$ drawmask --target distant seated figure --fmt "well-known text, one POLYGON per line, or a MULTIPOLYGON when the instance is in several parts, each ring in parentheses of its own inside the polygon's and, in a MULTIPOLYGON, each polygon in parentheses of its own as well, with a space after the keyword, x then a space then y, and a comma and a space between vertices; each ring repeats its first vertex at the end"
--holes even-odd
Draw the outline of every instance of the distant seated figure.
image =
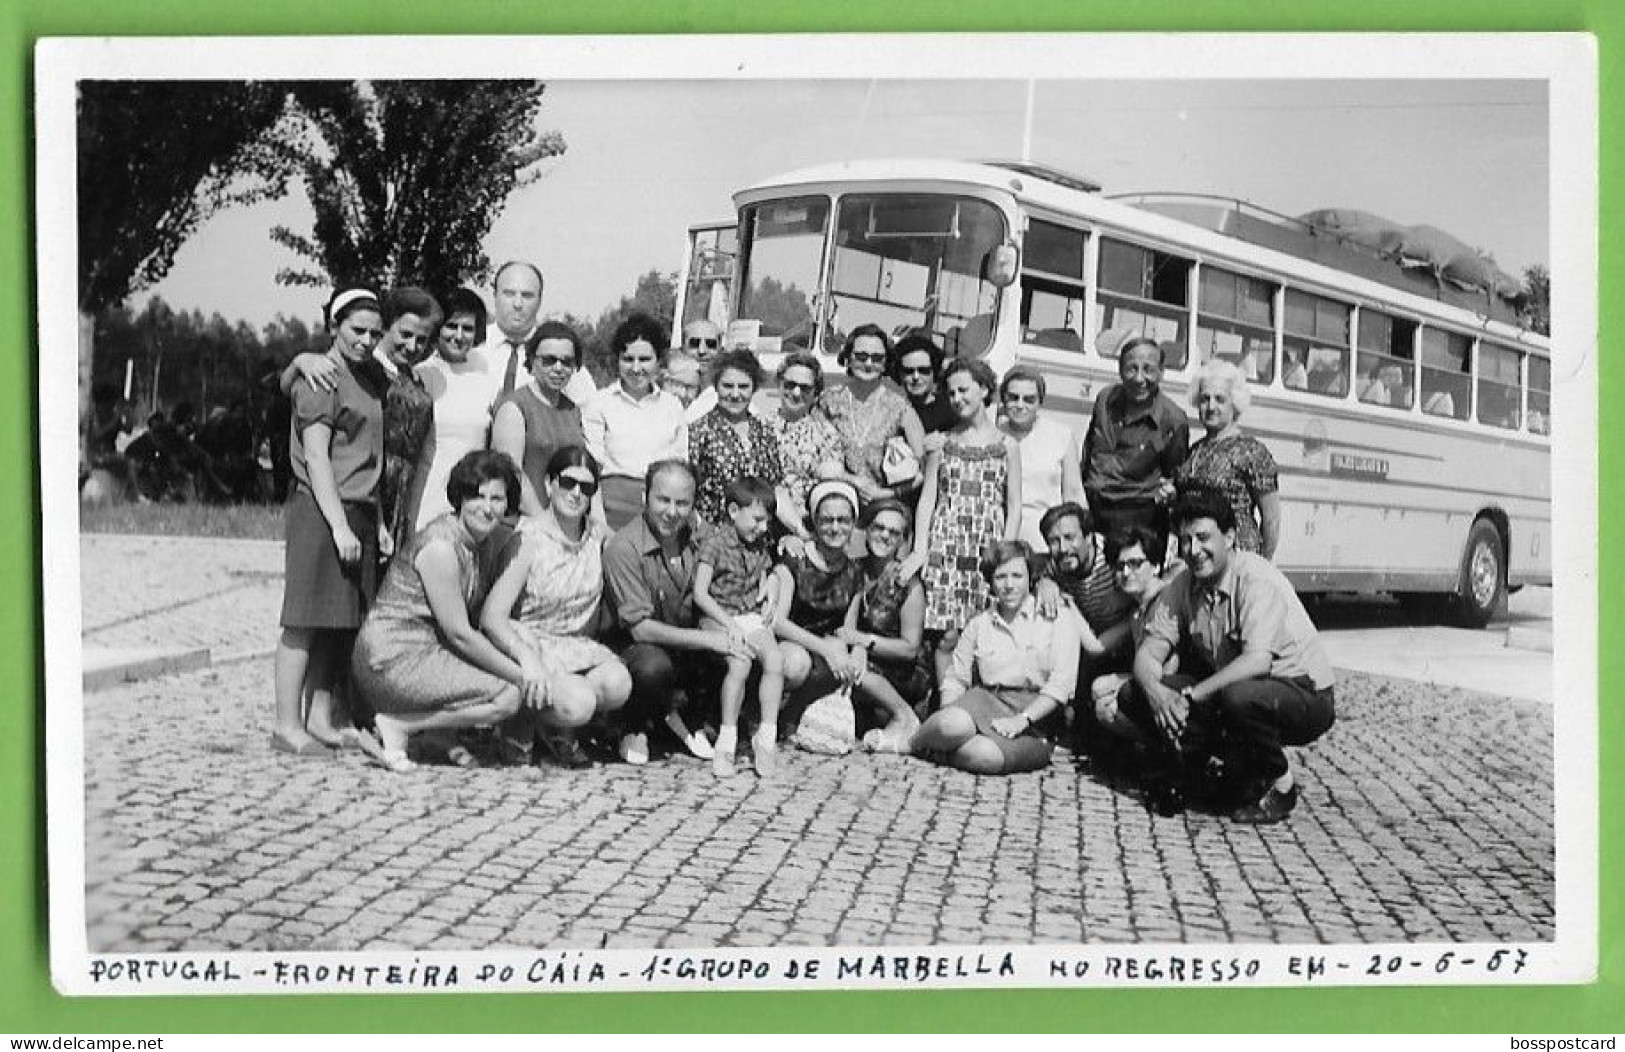
POLYGON ((1423 410, 1427 414, 1453 417, 1457 415, 1452 394, 1448 391, 1436 391, 1429 395, 1424 403, 1423 410))

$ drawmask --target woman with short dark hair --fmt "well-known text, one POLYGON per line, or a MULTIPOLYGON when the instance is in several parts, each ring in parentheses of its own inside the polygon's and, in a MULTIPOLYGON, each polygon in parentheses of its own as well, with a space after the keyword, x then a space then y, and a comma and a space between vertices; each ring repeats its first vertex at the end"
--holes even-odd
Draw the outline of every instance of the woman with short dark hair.
POLYGON ((981 573, 992 595, 993 604, 966 623, 941 684, 941 706, 915 734, 911 744, 915 756, 977 774, 1007 774, 1038 770, 1049 763, 1063 708, 1072 701, 1076 683, 1080 639, 1077 613, 1068 607, 1052 620, 1042 617, 1032 594, 1034 554, 1023 541, 1009 539, 992 545, 980 563, 981 573))
POLYGON ((695 508, 696 517, 715 526, 727 526, 728 489, 739 478, 757 477, 776 489, 783 480, 777 435, 769 424, 750 409, 762 375, 760 363, 750 350, 729 351, 715 362, 712 385, 717 395, 716 406, 694 423, 688 433, 688 458, 698 480, 695 508))
POLYGON ((350 667, 356 687, 373 709, 377 739, 361 735, 362 748, 376 761, 396 773, 413 768, 406 749, 411 734, 434 733, 447 746, 450 758, 460 766, 474 766, 472 755, 451 743, 450 732, 460 728, 493 725, 512 716, 522 705, 542 702, 542 678, 507 657, 475 627, 472 619, 486 595, 486 582, 480 571, 480 549, 520 493, 518 473, 505 455, 483 450, 467 454, 451 470, 445 490, 453 511, 419 529, 395 559, 357 640, 350 667))
POLYGON ((504 453, 521 466, 525 490, 519 510, 526 515, 540 515, 548 462, 557 449, 584 443, 581 410, 567 393, 568 384, 581 364, 581 337, 563 321, 544 321, 531 339, 529 369, 532 380, 499 401, 492 421, 491 448, 504 453))
POLYGON ((865 323, 850 332, 837 360, 847 371, 847 383, 824 392, 819 406, 835 425, 842 438, 845 467, 864 502, 912 492, 918 488, 918 466, 924 454, 924 432, 918 417, 901 388, 886 376, 894 367, 895 352, 889 335, 877 325, 865 323), (893 472, 888 478, 887 447, 893 438, 901 438, 913 460, 916 472, 907 479, 893 472))
POLYGON ((601 390, 581 409, 585 445, 603 467, 602 505, 608 526, 617 530, 641 513, 645 473, 651 464, 666 459, 688 459, 689 428, 682 402, 655 383, 662 356, 667 348, 667 333, 653 317, 635 312, 616 329, 610 344, 618 369, 618 381, 601 390))

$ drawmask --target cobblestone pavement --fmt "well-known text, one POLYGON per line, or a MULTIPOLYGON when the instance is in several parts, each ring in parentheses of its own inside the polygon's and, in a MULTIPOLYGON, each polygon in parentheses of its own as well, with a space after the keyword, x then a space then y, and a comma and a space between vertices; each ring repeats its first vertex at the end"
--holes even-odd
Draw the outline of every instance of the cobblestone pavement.
POLYGON ((427 768, 400 777, 365 765, 357 755, 305 761, 270 752, 272 646, 280 597, 280 548, 273 544, 87 536, 82 545, 87 643, 210 645, 226 665, 86 696, 87 911, 91 950, 592 947, 1242 941, 1550 940, 1554 903, 1552 740, 1549 707, 1371 675, 1345 674, 1339 685, 1339 723, 1321 743, 1298 754, 1303 798, 1291 821, 1259 830, 1200 813, 1161 819, 1066 756, 1042 774, 983 780, 900 757, 819 758, 789 750, 781 780, 763 785, 747 774, 719 785, 700 762, 678 758, 637 769, 613 763, 581 772, 427 768))

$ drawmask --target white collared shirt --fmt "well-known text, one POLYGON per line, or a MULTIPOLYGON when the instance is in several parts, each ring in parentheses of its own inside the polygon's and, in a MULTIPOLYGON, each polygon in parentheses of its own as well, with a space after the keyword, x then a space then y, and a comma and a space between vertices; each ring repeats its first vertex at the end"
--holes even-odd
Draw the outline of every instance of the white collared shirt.
POLYGON ((641 399, 631 398, 618 381, 594 395, 582 409, 582 424, 587 449, 599 460, 604 475, 643 479, 649 465, 663 459, 688 460, 688 424, 682 404, 676 397, 655 386, 641 399))
POLYGON ((478 355, 488 362, 496 376, 496 398, 502 395, 502 383, 510 359, 515 353, 519 356, 516 366, 513 390, 519 390, 530 382, 531 376, 526 365, 526 345, 534 330, 515 340, 508 337, 498 327, 492 326, 488 332, 486 341, 478 347, 470 349, 470 357, 478 355))
POLYGON ((1076 687, 1080 634, 1077 610, 1066 606, 1054 619, 1046 619, 1038 613, 1036 599, 1029 596, 1012 621, 1006 621, 993 606, 974 616, 963 629, 941 688, 941 699, 944 706, 973 686, 1035 690, 1063 706, 1070 703, 1076 687))

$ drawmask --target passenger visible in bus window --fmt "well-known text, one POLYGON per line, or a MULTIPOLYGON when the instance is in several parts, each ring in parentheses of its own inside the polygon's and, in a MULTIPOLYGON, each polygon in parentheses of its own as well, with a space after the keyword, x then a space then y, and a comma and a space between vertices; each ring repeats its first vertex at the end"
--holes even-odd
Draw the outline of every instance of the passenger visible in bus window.
POLYGON ((1436 391, 1428 397, 1423 406, 1423 411, 1431 415, 1455 417, 1460 418, 1464 415, 1459 413, 1458 414, 1452 394, 1448 391, 1436 391))
POLYGON ((1301 348, 1287 347, 1285 351, 1285 362, 1283 372, 1283 385, 1289 389, 1298 390, 1306 390, 1308 386, 1308 374, 1305 362, 1305 353, 1301 348))
POLYGON ((1412 389, 1403 367, 1396 363, 1384 363, 1376 368, 1371 376, 1363 383, 1359 397, 1364 403, 1401 408, 1409 408, 1412 401, 1412 389))
POLYGON ((1308 352, 1308 389, 1314 393, 1337 397, 1343 397, 1348 390, 1347 364, 1344 350, 1334 348, 1311 347, 1308 352))

